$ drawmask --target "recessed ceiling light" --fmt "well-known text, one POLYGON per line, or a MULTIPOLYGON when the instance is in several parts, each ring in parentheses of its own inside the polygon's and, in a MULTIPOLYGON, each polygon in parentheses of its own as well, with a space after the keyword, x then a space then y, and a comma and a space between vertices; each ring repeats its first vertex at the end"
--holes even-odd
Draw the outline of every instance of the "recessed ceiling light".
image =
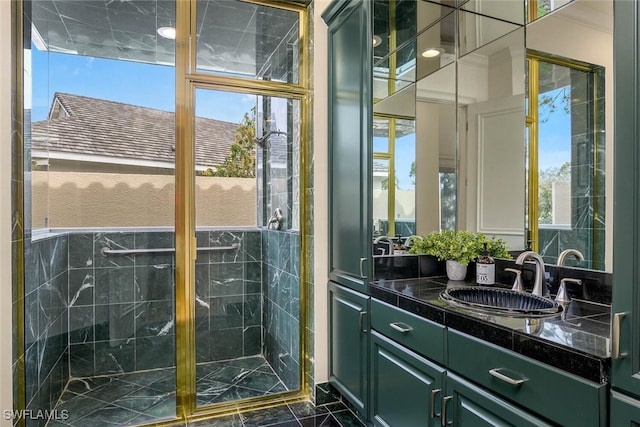
POLYGON ((372 39, 373 47, 376 47, 381 44, 382 40, 380 36, 377 35, 373 35, 373 41, 372 39))
POLYGON ((444 49, 440 48, 428 48, 421 53, 421 56, 425 58, 433 58, 438 56, 444 53, 444 49))
POLYGON ((161 27, 157 29, 157 32, 161 37, 174 40, 176 37, 176 29, 173 27, 161 27))

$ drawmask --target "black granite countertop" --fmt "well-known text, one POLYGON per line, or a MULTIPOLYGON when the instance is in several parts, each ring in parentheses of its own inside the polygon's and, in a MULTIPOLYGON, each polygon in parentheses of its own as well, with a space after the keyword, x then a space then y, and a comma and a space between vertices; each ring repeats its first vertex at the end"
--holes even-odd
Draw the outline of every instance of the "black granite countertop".
POLYGON ((552 317, 532 319, 516 318, 491 315, 449 305, 439 298, 440 293, 449 286, 473 285, 475 283, 453 282, 444 277, 436 277, 412 279, 377 280, 369 286, 371 296, 423 317, 542 362, 601 384, 608 382, 610 365, 610 324, 611 318, 609 305, 574 299, 562 313, 552 317))

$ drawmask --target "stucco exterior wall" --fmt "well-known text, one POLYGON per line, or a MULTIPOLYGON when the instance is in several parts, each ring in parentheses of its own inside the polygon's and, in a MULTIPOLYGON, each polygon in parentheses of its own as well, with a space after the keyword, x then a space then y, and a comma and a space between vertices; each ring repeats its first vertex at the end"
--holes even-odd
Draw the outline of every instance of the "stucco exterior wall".
MULTIPOLYGON (((34 171, 32 175, 33 213, 33 229, 45 228, 106 227, 172 227, 174 223, 175 186, 173 176, 162 175, 81 173, 75 172, 50 172, 34 171)), ((196 177, 196 226, 256 226, 256 179, 250 178, 196 177)))

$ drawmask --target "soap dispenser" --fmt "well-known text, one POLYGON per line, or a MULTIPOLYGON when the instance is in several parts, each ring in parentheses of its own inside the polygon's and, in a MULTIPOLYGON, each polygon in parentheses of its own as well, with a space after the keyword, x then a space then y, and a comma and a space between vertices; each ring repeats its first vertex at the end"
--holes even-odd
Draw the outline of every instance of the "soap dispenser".
POLYGON ((487 247, 487 243, 485 241, 484 245, 484 249, 482 255, 477 259, 476 264, 476 283, 480 285, 495 285, 495 262, 489 254, 487 247))

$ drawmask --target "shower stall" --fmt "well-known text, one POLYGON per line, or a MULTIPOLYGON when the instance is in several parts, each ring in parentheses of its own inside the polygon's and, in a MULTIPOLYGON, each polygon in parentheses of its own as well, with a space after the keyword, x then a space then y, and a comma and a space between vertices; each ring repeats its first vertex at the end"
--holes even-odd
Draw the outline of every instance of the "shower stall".
POLYGON ((26 425, 137 425, 257 406, 276 399, 305 397, 309 392, 306 341, 310 328, 307 310, 309 278, 308 244, 310 224, 305 195, 311 190, 306 129, 308 86, 306 8, 302 5, 266 4, 232 0, 95 2, 38 1, 24 2, 24 62, 24 254, 23 323, 15 326, 23 339, 24 373, 19 382, 26 410, 43 411, 47 417, 27 419, 26 425))

